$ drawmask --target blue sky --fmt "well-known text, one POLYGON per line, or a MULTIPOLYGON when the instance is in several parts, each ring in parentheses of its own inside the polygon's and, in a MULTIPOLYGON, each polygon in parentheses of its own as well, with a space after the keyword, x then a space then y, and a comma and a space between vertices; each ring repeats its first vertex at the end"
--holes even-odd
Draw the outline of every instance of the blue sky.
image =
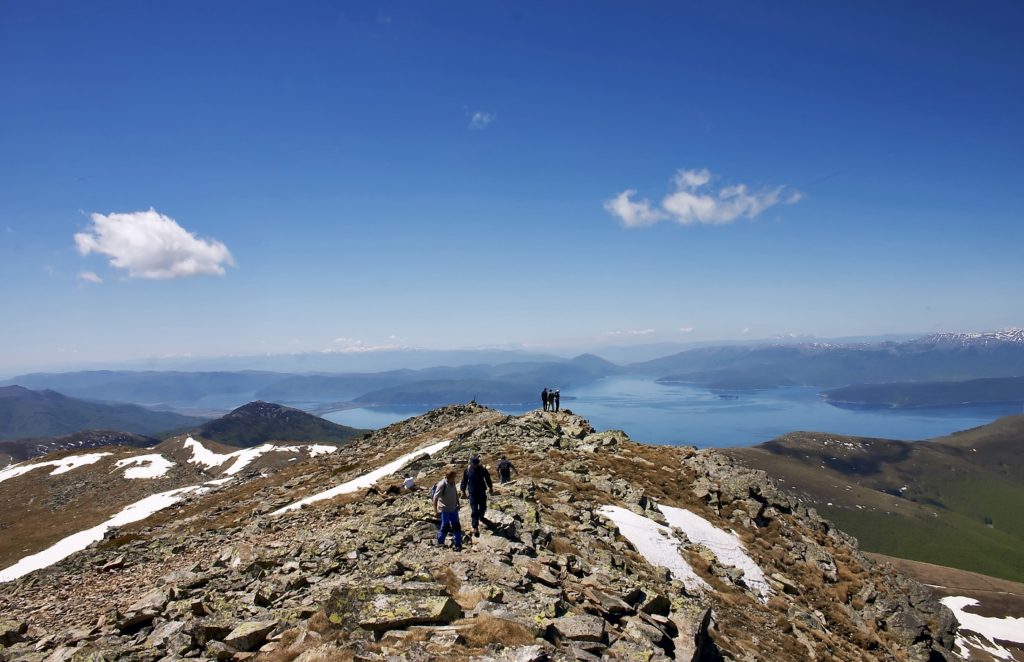
POLYGON ((559 348, 630 342, 721 340, 795 333, 820 337, 943 330, 981 330, 1024 325, 1024 76, 1021 3, 664 3, 594 2, 493 3, 35 2, 0 3, 0 369, 185 354, 208 355, 400 346, 448 348, 506 344, 559 348))

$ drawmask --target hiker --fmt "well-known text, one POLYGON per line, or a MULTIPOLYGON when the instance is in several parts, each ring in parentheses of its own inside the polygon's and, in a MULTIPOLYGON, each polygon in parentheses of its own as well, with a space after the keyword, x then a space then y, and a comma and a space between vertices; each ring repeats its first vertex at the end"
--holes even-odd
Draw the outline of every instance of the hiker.
POLYGON ((461 551, 462 545, 462 532, 459 517, 459 489, 455 483, 457 474, 455 470, 449 470, 441 481, 433 488, 432 503, 435 516, 439 515, 438 510, 439 502, 441 506, 437 544, 443 546, 448 530, 452 533, 455 551, 461 551))
POLYGON ((413 478, 410 474, 406 473, 404 477, 403 486, 406 490, 411 491, 416 490, 415 482, 413 478))
POLYGON ((500 481, 502 483, 508 483, 511 479, 511 472, 515 471, 518 473, 512 463, 503 455, 497 465, 500 481))
POLYGON ((541 391, 541 398, 543 407, 543 411, 547 412, 549 404, 549 393, 546 387, 541 391))
POLYGON ((559 411, 560 405, 560 390, 555 388, 553 395, 549 395, 549 397, 552 401, 552 410, 556 412, 559 411))
POLYGON ((471 521, 474 535, 480 536, 479 524, 481 520, 487 522, 485 517, 487 490, 493 495, 493 483, 488 470, 481 464, 479 455, 474 455, 470 461, 470 465, 464 472, 460 487, 461 494, 468 497, 471 511, 471 521))

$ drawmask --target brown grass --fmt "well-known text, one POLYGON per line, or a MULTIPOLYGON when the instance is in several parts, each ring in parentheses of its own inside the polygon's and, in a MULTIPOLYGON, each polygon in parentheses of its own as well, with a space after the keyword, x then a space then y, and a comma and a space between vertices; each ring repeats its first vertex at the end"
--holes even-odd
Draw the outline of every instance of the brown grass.
POLYGON ((460 629, 460 633, 466 641, 467 646, 474 648, 481 648, 493 643, 501 644, 507 646, 526 645, 534 643, 535 639, 530 629, 517 622, 492 616, 487 614, 483 614, 475 618, 459 621, 455 625, 471 625, 471 627, 460 629))
POLYGON ((450 595, 454 596, 460 592, 462 582, 452 571, 448 566, 432 571, 433 578, 446 587, 450 595))

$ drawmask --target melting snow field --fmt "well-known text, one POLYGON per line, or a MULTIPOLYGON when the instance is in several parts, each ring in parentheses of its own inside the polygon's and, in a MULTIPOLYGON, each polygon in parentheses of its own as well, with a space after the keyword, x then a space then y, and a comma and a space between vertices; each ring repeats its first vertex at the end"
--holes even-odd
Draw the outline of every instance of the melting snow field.
POLYGON ((676 578, 682 581, 688 590, 709 589, 710 587, 693 569, 682 556, 679 550, 680 543, 673 536, 670 529, 648 518, 618 506, 602 506, 598 512, 614 522, 621 533, 649 563, 656 566, 668 568, 676 578))
POLYGON ((70 456, 56 460, 27 464, 14 464, 0 471, 0 482, 26 473, 38 468, 51 466, 56 468, 49 475, 59 475, 70 471, 78 467, 92 464, 104 457, 112 454, 108 452, 100 452, 80 455, 70 456))
POLYGON ((13 565, 0 571, 0 583, 12 581, 28 573, 51 565, 77 552, 102 539, 108 529, 144 519, 156 512, 172 505, 180 500, 186 493, 209 490, 201 485, 181 488, 149 496, 126 507, 106 521, 96 526, 64 538, 45 550, 22 559, 13 565))
POLYGON ((1006 617, 1007 618, 987 617, 965 611, 965 607, 974 606, 980 604, 976 599, 960 596, 948 596, 939 601, 952 611, 960 624, 956 640, 957 653, 967 659, 971 657, 969 645, 980 649, 999 659, 1013 660, 1013 653, 996 643, 996 639, 1024 644, 1024 618, 1006 617), (966 635, 965 630, 979 636, 966 635))
POLYGON ((430 456, 451 444, 451 440, 445 440, 404 455, 389 463, 377 469, 352 480, 320 493, 305 498, 275 511, 272 515, 277 515, 300 508, 311 503, 332 498, 339 495, 353 492, 359 489, 372 486, 383 477, 393 474, 418 456, 425 454, 430 456))
POLYGON ((150 454, 148 455, 140 455, 122 459, 116 462, 116 467, 121 468, 127 466, 131 467, 124 472, 124 477, 128 479, 144 479, 162 477, 176 464, 159 454, 150 454), (141 466, 130 466, 132 465, 143 465, 141 466))
POLYGON ((189 462, 211 468, 217 467, 233 460, 232 464, 225 470, 223 475, 228 476, 235 475, 262 455, 271 452, 300 452, 305 449, 312 457, 337 451, 337 446, 322 445, 278 446, 266 444, 225 454, 217 453, 208 449, 192 437, 188 437, 184 443, 184 448, 191 448, 192 453, 189 462))
POLYGON ((746 553, 742 541, 733 533, 724 531, 705 519, 685 509, 658 505, 659 509, 663 514, 671 527, 680 528, 691 542, 703 545, 713 552, 722 565, 734 567, 742 571, 744 582, 760 596, 762 600, 766 600, 771 590, 763 571, 746 553))

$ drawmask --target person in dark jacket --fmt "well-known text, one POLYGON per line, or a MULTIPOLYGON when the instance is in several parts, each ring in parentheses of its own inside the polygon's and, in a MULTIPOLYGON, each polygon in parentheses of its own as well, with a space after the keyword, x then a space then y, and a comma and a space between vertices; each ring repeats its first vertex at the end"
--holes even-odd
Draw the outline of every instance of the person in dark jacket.
POLYGON ((508 483, 511 479, 511 472, 515 471, 517 472, 513 464, 503 455, 497 465, 500 481, 502 483, 508 483))
POLYGON ((549 394, 549 399, 552 403, 551 409, 556 412, 560 410, 560 390, 555 388, 553 394, 549 394))
POLYGON ((543 411, 548 411, 549 401, 549 393, 546 387, 541 391, 541 398, 543 407, 543 411))
POLYGON ((481 464, 479 456, 473 456, 468 467, 464 472, 460 487, 463 496, 468 496, 471 513, 471 521, 474 535, 479 535, 479 522, 482 520, 486 522, 485 514, 486 510, 487 490, 493 495, 493 482, 487 469, 481 464))

